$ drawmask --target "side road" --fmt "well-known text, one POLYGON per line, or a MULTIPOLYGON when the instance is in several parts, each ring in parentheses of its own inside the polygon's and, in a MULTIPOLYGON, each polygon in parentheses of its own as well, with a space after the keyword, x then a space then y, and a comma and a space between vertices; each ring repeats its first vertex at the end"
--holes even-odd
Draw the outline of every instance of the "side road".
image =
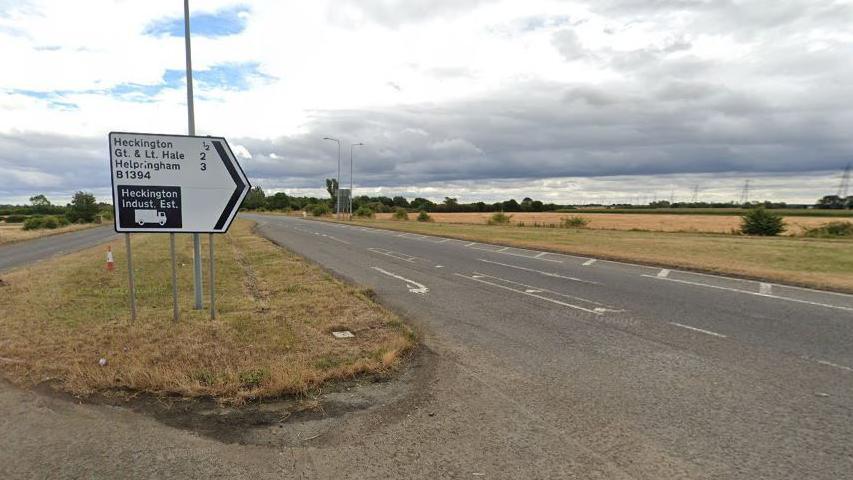
POLYGON ((103 226, 94 228, 18 242, 0 247, 0 272, 6 271, 54 256, 79 250, 112 240, 117 235, 111 226, 103 226))

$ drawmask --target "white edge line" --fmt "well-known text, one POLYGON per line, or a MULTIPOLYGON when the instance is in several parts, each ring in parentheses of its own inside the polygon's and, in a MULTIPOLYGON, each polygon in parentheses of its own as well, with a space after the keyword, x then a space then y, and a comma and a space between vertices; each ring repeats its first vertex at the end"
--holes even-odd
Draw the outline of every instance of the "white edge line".
POLYGON ((853 311, 853 308, 826 304, 804 300, 774 295, 763 294, 755 292, 727 287, 713 285, 670 278, 666 278, 650 275, 642 275, 643 277, 680 283, 717 289, 752 295, 757 296, 782 300, 824 307, 849 311, 853 311))
POLYGON ((723 338, 727 338, 726 335, 707 330, 678 323, 674 322, 668 322, 672 325, 683 328, 698 332, 717 337, 723 338))

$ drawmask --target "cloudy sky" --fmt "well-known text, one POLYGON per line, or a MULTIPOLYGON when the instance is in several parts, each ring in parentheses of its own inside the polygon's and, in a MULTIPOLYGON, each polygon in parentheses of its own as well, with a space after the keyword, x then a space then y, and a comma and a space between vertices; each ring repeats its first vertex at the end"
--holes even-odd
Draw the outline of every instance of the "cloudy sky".
MULTIPOLYGON (((225 136, 240 156, 252 181, 268 190, 321 195, 324 178, 335 175, 338 147, 323 136, 341 138, 348 171, 350 143, 366 143, 355 149, 355 184, 360 193, 491 201, 528 196, 554 202, 689 200, 696 189, 701 200, 736 200, 746 179, 751 181, 751 197, 806 203, 837 190, 841 170, 853 159, 853 0, 631 0, 561 1, 411 0, 257 1, 197 0, 191 2, 197 133, 225 136)), ((181 0, 89 0, 85 2, 0 0, 0 203, 22 201, 37 192, 61 202, 81 188, 109 200, 107 133, 111 130, 185 134, 187 129, 181 0)))

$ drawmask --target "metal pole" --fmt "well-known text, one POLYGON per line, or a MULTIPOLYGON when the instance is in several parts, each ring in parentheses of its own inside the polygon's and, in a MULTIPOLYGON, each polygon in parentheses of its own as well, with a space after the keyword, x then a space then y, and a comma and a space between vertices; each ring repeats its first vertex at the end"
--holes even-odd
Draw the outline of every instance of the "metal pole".
POLYGON ((214 247, 214 236, 211 232, 209 235, 209 260, 210 282, 210 316, 212 321, 216 318, 215 301, 215 288, 214 247))
POLYGON ((341 153, 341 148, 339 140, 338 142, 338 167, 337 171, 336 194, 336 218, 340 221, 340 206, 341 204, 339 192, 340 182, 340 175, 341 167, 340 169, 341 153))
POLYGON ((363 146, 363 143, 358 143, 356 144, 351 144, 350 155, 350 180, 349 203, 349 211, 350 219, 352 219, 352 215, 353 191, 353 146, 363 146))
MULTIPOLYGON (((195 135, 194 104, 191 52, 190 25, 189 0, 184 0, 185 53, 186 65, 187 99, 188 125, 188 135, 195 135)), ((200 237, 198 233, 193 233, 193 257, 194 309, 202 309, 202 271, 200 250, 201 248, 200 237)))
POLYGON ((170 250, 171 258, 172 280, 173 308, 173 321, 177 322, 179 318, 178 298, 177 277, 176 258, 175 237, 175 233, 170 233, 170 250))
POLYGON ((127 256, 129 288, 129 295, 131 311, 131 321, 135 323, 136 319, 135 281, 132 260, 130 233, 125 233, 125 241, 127 256))

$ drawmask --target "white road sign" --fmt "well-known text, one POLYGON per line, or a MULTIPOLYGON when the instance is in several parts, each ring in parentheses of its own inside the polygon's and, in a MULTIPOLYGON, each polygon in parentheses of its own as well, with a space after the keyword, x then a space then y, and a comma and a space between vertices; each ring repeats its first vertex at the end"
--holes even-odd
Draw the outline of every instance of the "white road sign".
POLYGON ((113 132, 109 136, 115 227, 116 232, 167 232, 222 233, 227 231, 239 207, 251 186, 225 139, 220 137, 212 137, 113 132))

